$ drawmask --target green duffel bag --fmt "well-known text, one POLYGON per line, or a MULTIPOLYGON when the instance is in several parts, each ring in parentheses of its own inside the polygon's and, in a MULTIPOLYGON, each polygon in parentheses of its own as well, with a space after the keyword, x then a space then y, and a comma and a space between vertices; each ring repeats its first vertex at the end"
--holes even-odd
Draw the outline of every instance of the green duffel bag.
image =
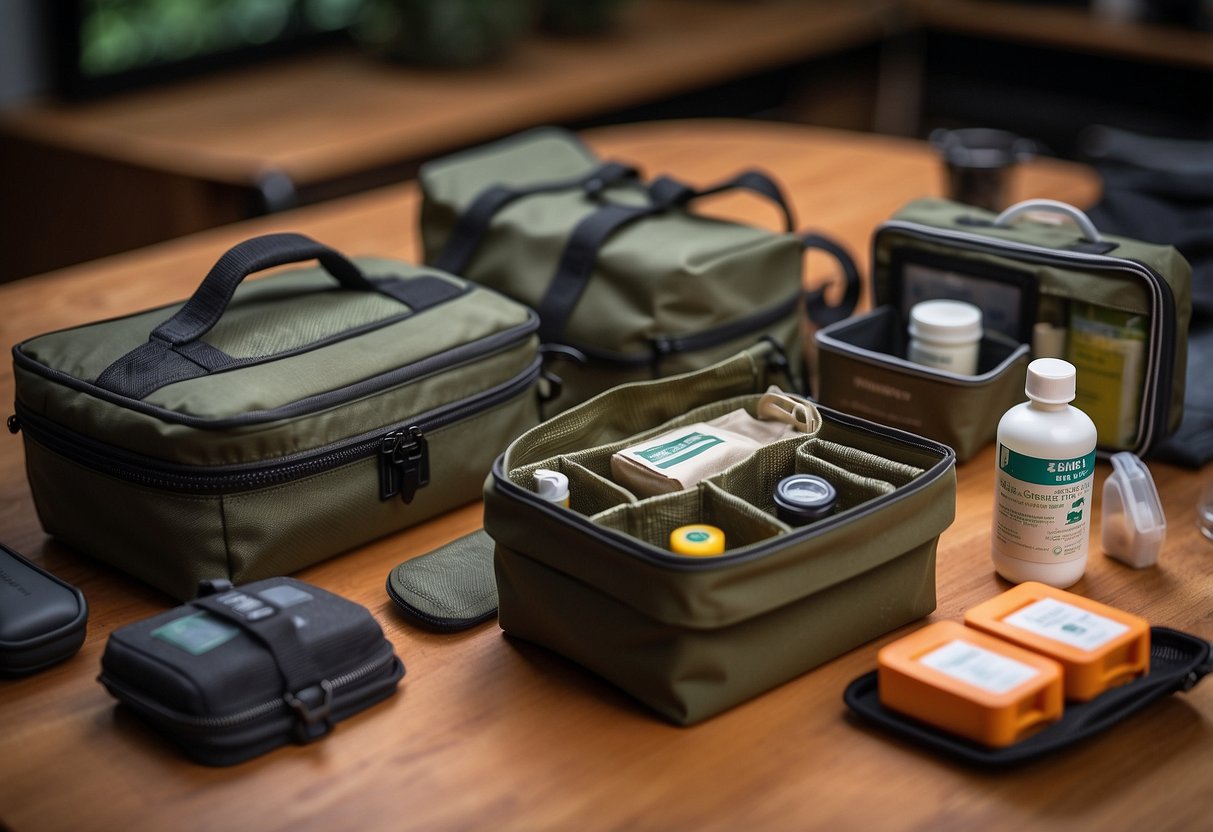
POLYGON ((793 215, 776 182, 757 170, 745 171, 713 187, 698 189, 664 176, 645 183, 633 166, 599 159, 571 133, 553 128, 542 128, 425 164, 418 175, 423 193, 421 228, 426 262, 495 289, 537 310, 541 320, 540 336, 549 355, 564 358, 554 370, 564 384, 551 412, 566 408, 616 384, 680 373, 707 366, 765 337, 772 337, 799 368, 802 360, 801 327, 805 307, 816 326, 849 316, 861 288, 852 260, 838 244, 818 234, 793 235, 793 215), (785 219, 785 231, 777 232, 699 215, 690 210, 696 198, 733 189, 747 190, 773 202, 785 219), (846 285, 839 306, 826 305, 821 287, 806 296, 801 283, 805 248, 824 251, 839 260, 846 285))
POLYGON ((277 234, 247 240, 224 254, 186 303, 35 337, 13 348, 17 411, 9 425, 24 434, 29 482, 41 522, 49 534, 182 600, 193 597, 199 580, 222 578, 240 583, 287 573, 477 498, 494 456, 539 419, 537 319, 531 310, 485 288, 430 268, 368 257, 352 260, 299 234, 277 234), (270 267, 318 259, 322 267, 290 270, 240 285, 250 274, 270 267))
POLYGON ((604 393, 532 429, 513 442, 495 465, 485 488, 485 531, 493 538, 500 625, 506 633, 548 647, 605 678, 677 724, 695 723, 767 690, 935 609, 935 552, 939 534, 952 522, 955 506, 954 456, 947 446, 831 410, 804 405, 816 413, 810 432, 774 441, 687 490, 641 498, 610 478, 612 453, 670 430, 742 410, 755 417, 767 386, 779 378, 771 346, 764 343, 706 369, 661 380, 628 384, 604 393), (837 512, 806 526, 791 527, 776 516, 774 485, 791 474, 816 474, 832 482, 838 494, 837 512), (671 530, 698 522, 722 529, 727 550, 714 557, 685 557, 667 548, 671 530), (569 507, 543 499, 536 491, 534 472, 541 468, 562 472, 569 479, 569 507))
POLYGON ((1191 290, 1190 266, 1175 248, 1101 234, 1079 209, 1047 199, 1026 201, 997 214, 940 199, 914 200, 876 230, 873 239, 873 311, 826 327, 816 334, 820 372, 819 396, 822 403, 951 444, 962 461, 994 441, 1001 414, 1025 398, 1026 366, 1033 357, 1062 357, 1077 366, 1076 405, 1096 421, 1101 455, 1127 450, 1143 455, 1178 427, 1183 412, 1191 290), (975 375, 964 375, 907 360, 907 324, 911 308, 920 301, 942 298, 967 301, 981 308, 984 332, 975 375))

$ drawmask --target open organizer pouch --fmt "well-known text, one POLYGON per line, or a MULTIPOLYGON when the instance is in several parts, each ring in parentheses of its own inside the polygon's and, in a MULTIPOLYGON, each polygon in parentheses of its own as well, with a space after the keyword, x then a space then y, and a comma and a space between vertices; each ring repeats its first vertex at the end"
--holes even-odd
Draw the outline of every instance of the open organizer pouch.
POLYGON ((765 390, 782 378, 772 345, 761 343, 707 369, 661 380, 628 384, 605 392, 521 435, 495 464, 485 488, 485 530, 494 540, 500 625, 506 633, 549 647, 614 683, 675 723, 690 724, 737 704, 935 609, 935 543, 953 518, 955 503, 954 457, 949 447, 822 408, 814 432, 778 440, 688 489, 641 499, 610 478, 610 458, 615 451, 678 427, 707 421, 741 408, 753 416, 765 390), (831 480, 840 497, 837 513, 795 529, 777 519, 772 492, 782 477, 809 472, 831 480), (723 530, 727 551, 716 557, 692 558, 674 554, 666 546, 672 529, 697 522, 723 530), (569 478, 569 507, 546 501, 534 491, 533 472, 540 467, 562 472, 569 478))
POLYGON ((816 336, 820 366, 819 398, 824 404, 926 435, 953 446, 962 461, 993 441, 999 419, 1007 409, 1023 400, 1027 362, 1036 357, 1062 357, 1077 366, 1077 406, 1096 422, 1102 455, 1128 449, 1140 455, 1178 427, 1183 408, 1188 324, 1191 312, 1190 266, 1174 248, 1101 234, 1080 211, 1063 203, 1032 199, 998 214, 937 198, 913 201, 876 230, 873 241, 873 311, 823 328, 816 336), (967 301, 982 309, 984 334, 975 375, 961 375, 906 360, 908 312, 918 302, 940 298, 967 301))

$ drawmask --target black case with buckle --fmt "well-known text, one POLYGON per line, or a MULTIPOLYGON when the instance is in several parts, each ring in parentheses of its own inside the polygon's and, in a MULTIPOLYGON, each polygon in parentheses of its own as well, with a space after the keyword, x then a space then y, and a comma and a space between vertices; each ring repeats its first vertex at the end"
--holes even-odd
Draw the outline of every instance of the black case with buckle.
POLYGON ((327 735, 335 723, 392 695, 405 669, 367 608, 307 583, 289 578, 273 578, 234 588, 226 581, 203 582, 198 597, 184 605, 113 631, 106 645, 99 681, 122 703, 176 742, 191 758, 209 765, 232 765, 292 741, 303 744, 327 735))

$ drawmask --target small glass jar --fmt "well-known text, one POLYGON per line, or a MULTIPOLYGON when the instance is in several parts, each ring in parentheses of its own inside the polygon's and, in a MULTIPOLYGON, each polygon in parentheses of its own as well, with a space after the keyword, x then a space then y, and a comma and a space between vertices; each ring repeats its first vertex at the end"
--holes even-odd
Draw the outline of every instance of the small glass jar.
POLYGON ((794 527, 804 526, 830 514, 836 509, 838 497, 837 492, 831 483, 820 476, 809 474, 796 474, 781 479, 776 485, 773 496, 777 514, 780 520, 794 527))

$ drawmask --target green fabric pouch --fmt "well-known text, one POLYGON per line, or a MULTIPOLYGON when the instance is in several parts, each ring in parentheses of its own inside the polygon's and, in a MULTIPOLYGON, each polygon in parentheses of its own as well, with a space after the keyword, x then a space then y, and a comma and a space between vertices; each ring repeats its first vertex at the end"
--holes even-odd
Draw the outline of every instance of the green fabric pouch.
POLYGON ((492 461, 512 438, 538 423, 540 362, 534 312, 498 294, 432 268, 370 258, 352 260, 299 234, 277 234, 247 240, 224 254, 186 303, 35 337, 13 347, 17 414, 9 424, 24 434, 28 477, 41 522, 48 533, 183 600, 206 578, 240 583, 285 574, 477 498, 492 461), (320 267, 289 270, 245 283, 246 276, 270 267, 319 259, 320 267))
POLYGON ((773 379, 772 346, 763 343, 703 370, 655 381, 628 384, 599 395, 521 435, 496 462, 485 489, 485 530, 494 540, 500 626, 508 634, 552 648, 618 686, 677 724, 694 723, 757 695, 890 630, 931 612, 935 606, 935 550, 939 534, 953 519, 955 504, 954 455, 943 445, 823 408, 814 433, 776 441, 689 489, 641 500, 609 479, 610 456, 620 448, 671 429, 743 408, 752 414, 773 379), (794 529, 777 518, 772 493, 776 482, 792 473, 814 473, 831 480, 840 495, 836 514, 794 529), (666 546, 672 529, 701 521, 719 527, 726 537, 726 552, 716 557, 691 558, 673 554, 666 546), (535 468, 556 469, 570 478, 570 507, 541 500, 532 489, 535 468))
POLYGON ((873 312, 860 319, 833 324, 816 334, 821 368, 819 395, 822 403, 917 432, 953 446, 961 461, 994 440, 999 419, 1008 408, 1025 399, 1023 389, 1027 362, 1033 357, 1062 357, 1077 366, 1078 395, 1073 403, 1095 420, 1102 455, 1126 449, 1142 455, 1178 427, 1183 409, 1191 294, 1190 266, 1174 248, 1101 234, 1084 214, 1068 204, 1033 199, 996 214, 936 198, 913 201, 876 230, 873 241, 873 312), (905 326, 914 303, 935 298, 966 300, 982 308, 985 333, 977 376, 962 376, 907 362, 905 326))
POLYGON ((798 363, 802 354, 800 334, 804 307, 818 326, 850 315, 859 296, 859 279, 851 258, 835 243, 816 234, 794 235, 792 213, 777 183, 757 170, 747 170, 713 187, 697 189, 663 175, 647 182, 628 164, 600 160, 571 133, 553 128, 542 128, 425 164, 418 175, 423 193, 421 228, 426 262, 495 289, 537 310, 541 320, 540 337, 563 386, 551 412, 566 408, 617 384, 686 372, 713 364, 764 337, 772 337, 798 363), (786 220, 782 233, 699 215, 690 210, 697 198, 734 189, 746 190, 772 202, 786 220), (839 306, 827 306, 822 288, 805 296, 801 286, 804 249, 820 249, 839 261, 846 285, 839 306))

